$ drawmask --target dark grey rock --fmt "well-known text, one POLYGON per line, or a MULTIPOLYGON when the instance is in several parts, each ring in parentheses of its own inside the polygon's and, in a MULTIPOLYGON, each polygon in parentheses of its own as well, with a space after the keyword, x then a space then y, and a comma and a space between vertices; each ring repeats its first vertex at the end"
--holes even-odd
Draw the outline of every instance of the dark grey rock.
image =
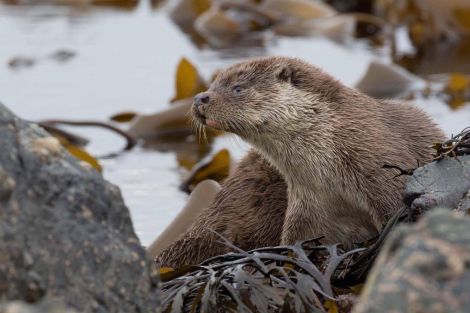
MULTIPOLYGON (((407 183, 404 195, 405 201, 411 208, 424 211, 437 207, 443 207, 453 209, 457 208, 462 200, 470 189, 470 155, 454 158, 450 158, 431 163, 415 170, 415 171, 407 183)), ((462 209, 465 205, 466 204, 462 204, 462 209)))
POLYGON ((416 225, 402 225, 394 232, 384 246, 368 278, 359 302, 354 308, 353 313, 403 313, 410 312, 445 313, 470 312, 470 219, 449 211, 437 209, 429 212, 416 225))
POLYGON ((65 151, 58 142, 37 125, 20 120, 0 104, 0 301, 21 300, 31 303, 60 300, 68 308, 81 312, 154 312, 156 307, 155 277, 153 273, 151 262, 146 259, 146 254, 134 232, 128 209, 124 204, 119 189, 102 178, 101 174, 84 165, 65 151))

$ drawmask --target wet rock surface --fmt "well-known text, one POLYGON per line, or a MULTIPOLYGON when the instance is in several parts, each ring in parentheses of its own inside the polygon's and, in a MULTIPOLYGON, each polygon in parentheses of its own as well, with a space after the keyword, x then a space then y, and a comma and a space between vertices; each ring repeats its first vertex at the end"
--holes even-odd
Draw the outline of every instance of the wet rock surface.
POLYGON ((157 294, 151 266, 134 232, 127 207, 123 203, 119 189, 103 179, 101 175, 69 155, 56 140, 36 125, 19 120, 0 103, 0 212, 0 298, 3 302, 3 311, 7 313, 5 301, 18 300, 30 303, 37 303, 45 301, 58 301, 68 308, 81 312, 154 312, 157 302, 157 294))
POLYGON ((438 313, 467 312, 470 305, 470 298, 467 293, 470 288, 470 219, 442 209, 437 209, 427 213, 416 225, 401 225, 386 243, 368 279, 359 303, 352 312, 356 313, 419 312, 438 313))
POLYGON ((470 206, 470 201, 468 193, 470 189, 470 155, 466 155, 455 158, 448 158, 426 165, 415 170, 406 186, 404 197, 405 197, 405 203, 413 209, 424 211, 437 207, 443 207, 452 209, 467 210, 470 206))

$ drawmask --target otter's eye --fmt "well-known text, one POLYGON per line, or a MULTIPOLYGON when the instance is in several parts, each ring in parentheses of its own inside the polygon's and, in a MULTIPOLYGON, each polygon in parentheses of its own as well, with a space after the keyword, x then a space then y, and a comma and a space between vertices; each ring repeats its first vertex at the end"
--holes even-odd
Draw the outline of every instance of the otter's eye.
POLYGON ((235 85, 237 86, 234 86, 232 90, 234 94, 239 94, 241 93, 243 89, 240 85, 235 85))

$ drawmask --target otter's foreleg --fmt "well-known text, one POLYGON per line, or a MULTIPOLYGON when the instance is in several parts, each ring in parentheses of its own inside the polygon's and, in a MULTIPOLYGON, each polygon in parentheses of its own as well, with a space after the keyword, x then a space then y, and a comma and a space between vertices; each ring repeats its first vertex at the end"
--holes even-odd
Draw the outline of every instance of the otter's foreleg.
POLYGON ((304 203, 306 202, 296 200, 294 196, 289 195, 289 204, 287 209, 282 232, 281 240, 281 244, 286 245, 296 244, 296 242, 317 237, 326 236, 329 231, 326 227, 323 226, 324 221, 328 219, 326 212, 322 207, 320 201, 310 201, 310 203, 304 203))
POLYGON ((370 214, 356 206, 337 200, 341 197, 336 197, 333 199, 322 199, 316 198, 310 199, 306 202, 301 202, 293 200, 287 208, 283 229, 281 243, 284 244, 294 244, 299 241, 315 238, 322 238, 322 243, 327 244, 344 244, 347 248, 351 244, 361 242, 376 236, 378 231, 370 214))

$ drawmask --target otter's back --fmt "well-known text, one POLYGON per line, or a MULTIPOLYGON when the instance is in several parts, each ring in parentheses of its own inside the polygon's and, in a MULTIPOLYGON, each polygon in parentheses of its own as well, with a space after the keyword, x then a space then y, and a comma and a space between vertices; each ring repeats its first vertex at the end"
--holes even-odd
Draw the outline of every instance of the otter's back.
POLYGON ((433 152, 432 143, 437 142, 441 142, 445 139, 445 135, 441 129, 437 126, 427 113, 411 104, 411 102, 387 100, 378 100, 383 109, 384 115, 384 119, 383 123, 393 132, 398 135, 407 142, 407 147, 412 154, 419 157, 419 160, 425 162, 430 161, 433 152))

